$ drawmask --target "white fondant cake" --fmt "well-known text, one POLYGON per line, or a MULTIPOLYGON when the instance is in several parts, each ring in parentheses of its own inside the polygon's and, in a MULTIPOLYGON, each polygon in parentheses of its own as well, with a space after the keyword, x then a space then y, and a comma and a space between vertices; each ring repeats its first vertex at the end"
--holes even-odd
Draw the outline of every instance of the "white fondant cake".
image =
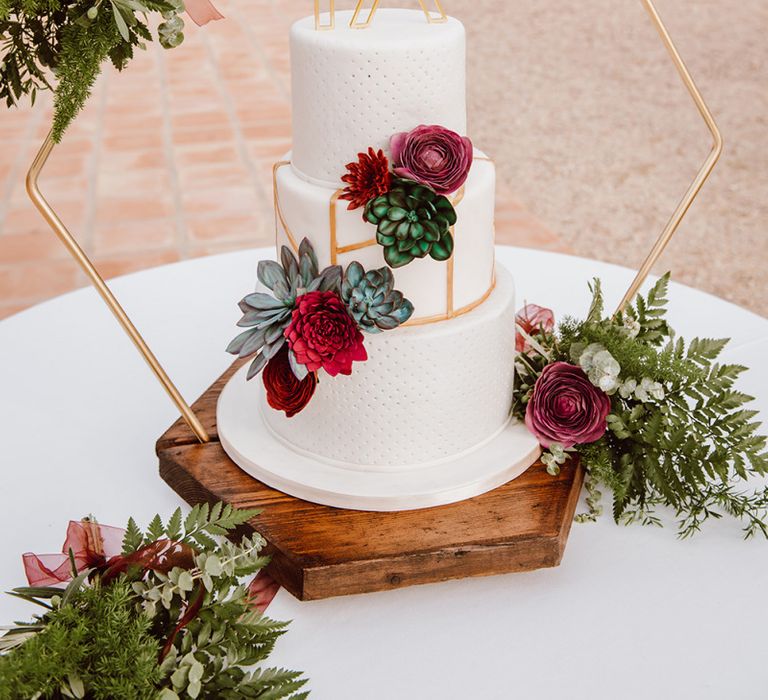
POLYGON ((370 27, 363 30, 349 28, 352 12, 336 12, 336 29, 329 31, 316 31, 312 16, 296 22, 291 31, 292 100, 293 104, 293 167, 304 179, 336 188, 346 165, 363 147, 386 148, 393 134, 423 124, 438 124, 462 134, 466 134, 465 59, 465 32, 462 24, 454 18, 443 24, 428 24, 423 13, 413 10, 380 9, 370 27))
MULTIPOLYGON (((261 414, 271 436, 298 454, 355 473, 408 473, 466 459, 508 431, 514 376, 514 285, 510 274, 494 265, 494 164, 478 150, 466 184, 450 196, 459 219, 453 228, 454 252, 449 262, 423 258, 393 270, 396 286, 413 304, 416 311, 406 327, 364 337, 369 361, 355 363, 351 376, 330 377, 321 370, 317 389, 309 405, 290 419, 261 400, 261 414)), ((356 259, 368 270, 386 266, 382 247, 376 243, 376 226, 362 219, 362 209, 347 211, 347 202, 339 199, 346 164, 371 147, 389 152, 390 137, 423 124, 436 124, 466 135, 465 70, 465 35, 463 25, 453 18, 442 24, 429 24, 417 10, 380 10, 369 29, 349 29, 350 13, 336 12, 336 30, 317 31, 311 17, 294 24, 291 34, 294 148, 275 168, 276 243, 295 249, 305 236, 314 245, 321 268, 334 263, 345 267, 356 259)))

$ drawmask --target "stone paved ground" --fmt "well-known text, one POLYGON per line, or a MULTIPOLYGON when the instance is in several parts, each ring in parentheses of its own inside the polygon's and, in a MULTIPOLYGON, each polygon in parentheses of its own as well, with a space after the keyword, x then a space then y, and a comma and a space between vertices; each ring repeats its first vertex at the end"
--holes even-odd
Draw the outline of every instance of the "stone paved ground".
MULTIPOLYGON (((637 266, 706 151, 706 133, 700 127, 640 10, 604 0, 593 0, 587 9, 562 0, 534 3, 445 0, 446 9, 464 19, 469 31, 472 135, 481 147, 496 156, 500 175, 497 221, 499 242, 580 254, 637 266)), ((169 53, 154 45, 120 76, 110 69, 102 76, 87 107, 53 155, 42 179, 44 191, 106 277, 176 260, 272 243, 271 166, 290 146, 289 71, 286 35, 290 22, 312 9, 310 0, 223 0, 218 4, 228 19, 199 30, 190 25, 184 45, 169 53)), ((761 0, 686 2, 660 1, 660 9, 668 15, 716 112, 720 110, 732 150, 661 267, 673 265, 678 278, 765 313, 768 300, 762 267, 766 261, 766 237, 758 228, 765 215, 766 129, 765 50, 766 9, 761 0), (715 49, 706 49, 705 38, 712 37, 715 49)), ((0 318, 41 300, 84 284, 84 279, 26 199, 23 176, 48 127, 51 112, 45 101, 36 108, 0 113, 0 318)))

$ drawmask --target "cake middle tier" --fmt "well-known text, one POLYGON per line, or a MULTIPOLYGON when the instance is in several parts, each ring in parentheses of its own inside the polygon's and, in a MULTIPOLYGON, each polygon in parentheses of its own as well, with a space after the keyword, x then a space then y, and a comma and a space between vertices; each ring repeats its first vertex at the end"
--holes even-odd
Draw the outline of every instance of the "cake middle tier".
MULTIPOLYGON (((431 258, 415 259, 409 264, 394 270, 395 286, 413 303, 415 310, 411 324, 437 317, 451 318, 470 310, 486 299, 494 285, 494 229, 495 165, 485 156, 476 150, 474 162, 465 186, 449 197, 454 204, 458 220, 453 229, 454 251, 450 261, 436 261, 431 258)), ((296 251, 303 238, 308 238, 316 251, 321 268, 330 264, 346 265, 357 260, 368 270, 385 267, 384 250, 376 241, 376 226, 363 220, 363 209, 348 210, 346 201, 337 199, 341 191, 309 183, 296 174, 288 160, 275 164, 274 186, 278 250, 284 244, 296 251)))

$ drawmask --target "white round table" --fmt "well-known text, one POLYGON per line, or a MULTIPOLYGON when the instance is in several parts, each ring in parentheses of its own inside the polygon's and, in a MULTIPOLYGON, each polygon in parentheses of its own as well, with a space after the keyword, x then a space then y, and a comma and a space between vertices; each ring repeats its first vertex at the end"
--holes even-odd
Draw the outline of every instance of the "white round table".
MULTIPOLYGON (((694 540, 678 541, 673 528, 616 527, 607 515, 598 524, 574 525, 562 565, 556 569, 410 588, 390 592, 303 603, 281 590, 268 611, 273 618, 294 620, 287 635, 281 639, 270 662, 306 672, 316 700, 519 698, 661 699, 680 698, 747 700, 765 696, 768 616, 768 542, 742 540, 739 526, 730 519, 711 523, 694 540)), ((131 514, 145 524, 156 511, 167 516, 181 501, 158 477, 154 441, 177 418, 174 408, 96 294, 90 288, 62 296, 0 322, 0 438, 3 480, 0 550, 0 587, 4 590, 25 583, 20 556, 23 551, 59 551, 68 521, 92 513, 103 523, 123 526, 131 514)), ((256 262, 273 251, 262 249, 189 261, 116 279, 111 286, 184 395, 192 401, 231 363, 225 349, 239 316, 236 302, 254 286, 256 262)), ((680 284, 671 287, 670 321, 681 335, 734 338, 723 358, 751 366, 740 387, 756 396, 764 417, 768 408, 768 320, 680 284)), ((525 300, 553 308, 559 318, 566 314, 584 316, 589 300, 587 280, 601 276, 609 305, 616 304, 634 274, 628 269, 573 257, 514 248, 499 248, 499 260, 516 275, 519 305, 525 300)), ((0 599, 0 624, 30 617, 35 611, 22 601, 4 595, 0 599)))

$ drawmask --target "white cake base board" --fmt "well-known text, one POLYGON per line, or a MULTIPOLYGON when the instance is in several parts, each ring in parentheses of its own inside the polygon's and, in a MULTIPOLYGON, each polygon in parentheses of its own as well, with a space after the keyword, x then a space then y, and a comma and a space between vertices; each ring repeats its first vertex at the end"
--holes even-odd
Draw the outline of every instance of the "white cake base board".
POLYGON ((389 512, 433 507, 461 501, 490 491, 521 475, 537 460, 541 452, 537 441, 522 424, 513 421, 493 439, 472 452, 434 466, 384 472, 359 471, 337 466, 299 454, 274 436, 261 417, 260 400, 264 389, 261 381, 246 382, 247 366, 243 366, 228 382, 221 393, 217 407, 218 438, 226 453, 242 470, 272 488, 307 501, 343 509, 389 512))

